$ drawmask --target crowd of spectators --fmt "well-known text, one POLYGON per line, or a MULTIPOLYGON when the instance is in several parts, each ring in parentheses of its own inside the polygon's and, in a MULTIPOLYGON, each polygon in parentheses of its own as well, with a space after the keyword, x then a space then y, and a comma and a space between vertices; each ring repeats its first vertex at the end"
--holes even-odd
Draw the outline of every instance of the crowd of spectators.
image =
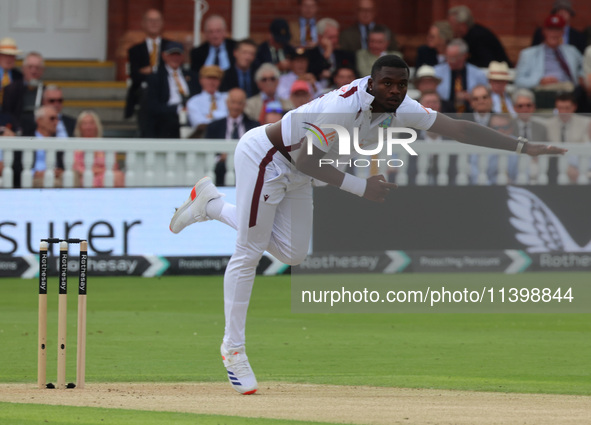
MULTIPOLYGON (((17 57, 23 53, 18 48, 15 39, 6 37, 0 40, 0 77, 1 85, 0 136, 9 137, 20 136, 41 139, 56 137, 60 138, 79 137, 102 137, 102 124, 97 114, 91 111, 84 111, 76 118, 63 113, 64 97, 62 88, 54 84, 44 84, 43 77, 45 67, 43 56, 37 52, 30 52, 24 56, 21 73, 15 66, 17 57)), ((23 158, 23 151, 14 151, 12 163, 12 171, 13 187, 62 187, 64 173, 64 152, 37 149, 29 159, 23 158), (24 166, 31 167, 31 173, 22 173, 24 166)), ((95 152, 93 161, 85 161, 84 152, 78 151, 74 153, 73 168, 74 176, 73 183, 81 187, 86 164, 93 168, 88 174, 91 187, 100 187, 104 186, 105 164, 105 156, 103 152, 95 152)), ((123 174, 119 169, 113 160, 114 186, 124 186, 123 174)), ((0 177, 4 167, 2 151, 0 151, 0 177)))
MULTIPOLYGON (((203 22, 204 42, 187 51, 184 44, 163 37, 164 19, 160 11, 152 9, 145 12, 142 22, 145 39, 128 50, 129 84, 124 113, 125 118, 137 120, 138 136, 149 138, 237 138, 254 126, 278 120, 286 112, 370 72, 374 60, 385 54, 403 55, 403 49, 391 28, 379 23, 374 0, 358 0, 355 25, 344 28, 313 0, 298 0, 298 18, 290 22, 278 17, 270 22, 264 42, 257 44, 252 39, 236 40, 229 38, 227 24, 221 15, 209 15, 203 22)), ((433 22, 426 35, 426 44, 420 46, 411 58, 414 67, 409 94, 441 112, 463 114, 465 118, 491 126, 491 118, 497 127, 538 140, 578 142, 589 140, 588 120, 582 116, 568 121, 584 128, 584 138, 559 137, 551 130, 567 119, 548 120, 542 133, 536 120, 531 128, 530 118, 535 108, 563 112, 557 105, 567 96, 574 112, 588 112, 591 107, 591 46, 586 46, 586 36, 569 25, 575 12, 569 0, 556 0, 547 17, 534 32, 531 46, 522 50, 517 61, 512 63, 498 37, 489 29, 477 22, 469 8, 461 5, 449 9, 447 19, 433 22), (503 114, 510 124, 497 117, 503 114)), ((21 73, 15 66, 16 57, 22 54, 13 39, 0 39, 0 127, 5 135, 26 135, 38 137, 69 137, 73 135, 76 119, 62 114, 63 94, 58 86, 45 86, 42 79, 44 65, 41 53, 31 52, 24 57, 21 73), (55 111, 55 130, 51 122, 53 115, 48 107, 55 111)), ((487 171, 480 170, 482 163, 474 156, 470 161, 472 181, 484 172, 494 184, 496 172, 495 159, 491 157, 487 171)), ((34 185, 42 184, 43 160, 60 168, 62 158, 41 159, 39 152, 35 159, 34 185)), ((225 157, 219 154, 216 167, 217 183, 224 184, 225 157)), ((77 120, 92 121, 98 130, 101 126, 99 117, 86 111, 77 120)), ((77 167, 80 182, 84 172, 78 160, 77 167)), ((569 174, 573 182, 577 175, 572 164, 569 174)), ((422 139, 436 141, 430 134, 423 134, 422 139)), ((93 185, 101 184, 102 178, 95 176, 93 185)))

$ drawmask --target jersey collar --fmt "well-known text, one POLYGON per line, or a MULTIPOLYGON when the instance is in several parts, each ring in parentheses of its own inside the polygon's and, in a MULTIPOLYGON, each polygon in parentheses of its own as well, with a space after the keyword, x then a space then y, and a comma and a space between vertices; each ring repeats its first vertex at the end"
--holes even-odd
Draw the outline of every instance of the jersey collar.
POLYGON ((375 97, 367 92, 368 82, 369 76, 365 76, 367 77, 362 78, 359 84, 358 94, 362 111, 366 111, 371 109, 371 105, 375 97))

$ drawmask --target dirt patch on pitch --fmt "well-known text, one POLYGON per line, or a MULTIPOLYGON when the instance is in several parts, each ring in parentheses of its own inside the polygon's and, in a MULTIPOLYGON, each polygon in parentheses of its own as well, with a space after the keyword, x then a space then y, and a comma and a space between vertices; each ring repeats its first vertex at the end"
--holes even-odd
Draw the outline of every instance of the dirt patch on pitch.
POLYGON ((357 424, 541 424, 574 424, 591 423, 591 397, 581 396, 491 393, 424 389, 412 389, 294 384, 269 382, 260 384, 259 393, 253 396, 242 396, 232 391, 226 383, 200 383, 154 384, 140 383, 88 384, 84 390, 40 390, 29 384, 0 384, 0 401, 44 404, 213 414, 357 424))

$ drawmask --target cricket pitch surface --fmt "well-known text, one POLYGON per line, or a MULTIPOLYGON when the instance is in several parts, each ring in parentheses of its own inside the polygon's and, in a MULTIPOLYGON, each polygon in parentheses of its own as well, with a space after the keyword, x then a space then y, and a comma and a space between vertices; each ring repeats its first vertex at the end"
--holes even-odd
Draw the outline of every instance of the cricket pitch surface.
POLYGON ((40 390, 33 384, 0 384, 0 401, 19 403, 28 403, 177 412, 314 421, 336 423, 389 425, 394 424, 538 424, 574 424, 591 423, 591 396, 479 392, 448 390, 297 384, 274 382, 262 382, 256 395, 241 396, 226 383, 87 383, 84 390, 40 390))

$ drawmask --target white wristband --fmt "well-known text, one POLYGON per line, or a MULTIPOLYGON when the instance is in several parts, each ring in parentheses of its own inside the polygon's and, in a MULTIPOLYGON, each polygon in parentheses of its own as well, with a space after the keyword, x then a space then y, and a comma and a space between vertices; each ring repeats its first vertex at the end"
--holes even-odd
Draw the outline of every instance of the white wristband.
POLYGON ((343 181, 340 187, 340 189, 354 194, 360 197, 363 197, 366 188, 367 182, 365 179, 360 178, 345 172, 343 181))
POLYGON ((526 138, 522 137, 518 137, 518 143, 516 149, 516 153, 521 154, 524 148, 528 141, 526 138))

